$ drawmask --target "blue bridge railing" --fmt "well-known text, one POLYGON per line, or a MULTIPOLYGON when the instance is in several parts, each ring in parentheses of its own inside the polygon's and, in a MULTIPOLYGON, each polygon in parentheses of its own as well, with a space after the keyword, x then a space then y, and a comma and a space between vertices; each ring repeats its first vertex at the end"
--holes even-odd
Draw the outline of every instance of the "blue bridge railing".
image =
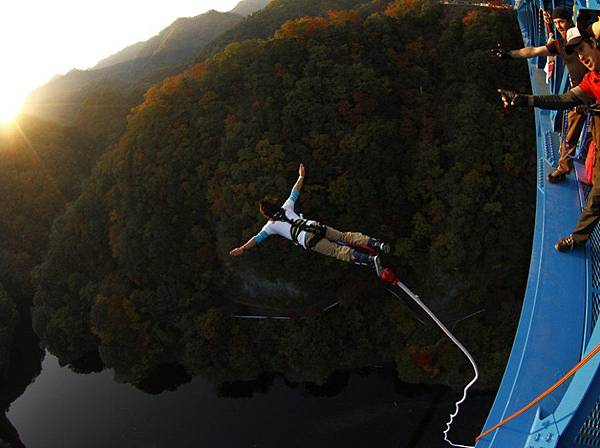
MULTIPOLYGON (((548 184, 545 179, 558 160, 560 136, 556 131, 557 113, 535 109, 535 113, 538 173, 535 228, 528 282, 518 329, 508 363, 497 395, 483 430, 491 427, 525 406, 562 377, 600 342, 600 227, 595 230, 584 251, 567 254, 558 253, 553 245, 559 238, 569 234, 574 228, 590 188, 579 182, 577 174, 581 166, 561 184, 548 184)), ((528 411, 478 441, 476 448, 535 448, 548 447, 571 448, 600 447, 600 356, 596 356, 568 381, 528 411)), ((522 0, 514 2, 525 46, 544 45, 547 38, 541 15, 544 2, 522 0)), ((532 89, 535 94, 559 93, 567 89, 567 77, 562 63, 556 63, 554 77, 548 85, 543 67, 546 60, 528 60, 532 89)), ((575 2, 574 9, 600 9, 600 0, 575 2)), ((544 5, 549 10, 558 5, 553 3, 544 5)), ((573 4, 560 3, 570 9, 573 4)))

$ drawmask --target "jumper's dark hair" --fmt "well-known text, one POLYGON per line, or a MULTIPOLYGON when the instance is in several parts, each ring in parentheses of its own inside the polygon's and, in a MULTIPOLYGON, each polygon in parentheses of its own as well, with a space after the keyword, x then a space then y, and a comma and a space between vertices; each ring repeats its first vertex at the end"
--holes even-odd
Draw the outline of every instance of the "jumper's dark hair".
POLYGON ((280 210, 279 202, 278 198, 277 198, 267 196, 262 199, 258 203, 261 214, 268 219, 272 219, 276 213, 280 210))

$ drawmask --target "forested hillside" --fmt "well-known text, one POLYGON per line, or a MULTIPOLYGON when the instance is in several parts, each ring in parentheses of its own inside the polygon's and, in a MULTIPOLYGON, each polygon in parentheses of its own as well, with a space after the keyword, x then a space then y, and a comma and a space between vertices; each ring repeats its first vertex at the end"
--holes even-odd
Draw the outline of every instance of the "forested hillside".
MULTIPOLYGON (((23 108, 26 113, 64 125, 85 126, 89 131, 91 121, 86 123, 80 119, 82 115, 90 117, 90 113, 101 115, 101 124, 90 132, 112 145, 115 129, 122 133, 129 109, 142 101, 144 92, 152 85, 184 70, 198 57, 203 59, 221 49, 231 42, 257 38, 269 38, 286 20, 305 16, 322 14, 331 9, 342 9, 362 5, 367 0, 338 0, 318 1, 278 0, 265 10, 245 19, 241 16, 261 8, 268 4, 266 0, 241 1, 232 11, 225 13, 212 11, 190 18, 180 18, 156 35, 146 41, 135 43, 100 61, 90 70, 75 69, 63 76, 57 76, 30 94, 23 108), (114 126, 107 130, 104 125, 109 117, 114 126)), ((381 10, 389 0, 377 1, 365 4, 369 11, 381 10)))
POLYGON ((0 217, 0 265, 4 266, 0 273, 0 281, 13 298, 30 295, 29 277, 32 267, 40 262, 48 247, 48 237, 52 223, 65 205, 79 196, 82 182, 89 174, 103 148, 96 145, 88 136, 73 128, 66 128, 30 117, 23 116, 16 124, 0 129, 0 202, 2 210, 0 217))
POLYGON ((30 117, 22 116, 16 124, 0 126, 0 220, 0 378, 5 374, 9 366, 10 350, 16 326, 19 321, 19 312, 27 313, 32 301, 33 291, 31 283, 31 272, 34 266, 41 263, 46 252, 52 223, 64 210, 65 205, 79 196, 83 180, 89 176, 92 167, 103 148, 90 137, 75 129, 62 127, 30 117))
POLYGON ((322 16, 304 17, 284 23, 271 39, 236 42, 209 59, 151 89, 135 109, 116 148, 103 156, 81 193, 54 224, 47 255, 35 271, 34 328, 47 348, 67 364, 96 349, 105 365, 115 369, 118 379, 137 382, 160 363, 180 363, 190 372, 220 381, 253 377, 263 371, 283 372, 289 379, 321 382, 335 370, 392 361, 404 381, 462 383, 463 360, 436 330, 418 325, 406 308, 386 295, 366 268, 344 265, 273 238, 243 258, 229 258, 228 250, 255 234, 263 223, 255 204, 265 193, 286 198, 301 160, 308 169, 306 184, 298 207, 304 214, 343 229, 358 230, 394 242, 393 262, 408 285, 448 309, 464 310, 482 306, 487 312, 459 325, 458 335, 483 363, 483 385, 494 385, 499 379, 510 348, 528 266, 534 199, 533 124, 529 112, 507 114, 498 106, 497 86, 528 90, 525 65, 493 59, 488 52, 499 40, 509 47, 519 46, 519 35, 512 11, 475 9, 467 12, 424 1, 398 0, 380 12, 364 10, 331 11, 322 16), (292 306, 327 298, 344 298, 344 305, 331 312, 287 323, 238 321, 229 317, 233 301, 247 300, 267 306, 292 306))
POLYGON ((195 59, 199 62, 223 50, 230 43, 259 38, 264 39, 270 38, 281 26, 285 21, 299 18, 322 15, 331 10, 346 10, 354 8, 361 8, 367 14, 384 8, 391 0, 278 0, 271 0, 265 8, 255 13, 252 17, 248 18, 229 30, 224 32, 201 49, 195 59))

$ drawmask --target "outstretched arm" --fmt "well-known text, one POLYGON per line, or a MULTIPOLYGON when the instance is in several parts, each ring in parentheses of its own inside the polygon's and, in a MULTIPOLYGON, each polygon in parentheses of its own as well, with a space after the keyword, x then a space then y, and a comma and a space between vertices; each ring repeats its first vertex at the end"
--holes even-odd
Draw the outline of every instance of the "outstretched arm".
POLYGON ((293 210, 295 206, 296 201, 298 200, 300 195, 300 191, 302 187, 305 173, 304 165, 301 163, 299 166, 299 176, 293 187, 290 195, 288 199, 283 204, 282 208, 289 209, 293 210))
POLYGON ((293 190, 297 190, 299 193, 303 185, 303 182, 305 174, 305 169, 303 163, 300 163, 299 168, 299 176, 296 182, 293 187, 293 190))
POLYGON ((511 91, 499 89, 502 101, 505 108, 512 107, 526 106, 554 110, 560 110, 569 109, 576 106, 594 103, 594 99, 585 94, 580 87, 576 87, 563 94, 559 95, 535 95, 519 94, 511 91))
POLYGON ((545 45, 544 46, 532 47, 527 47, 519 49, 513 50, 509 50, 507 53, 513 58, 531 58, 541 56, 549 56, 550 53, 545 45))
POLYGON ((513 50, 504 50, 498 43, 498 48, 493 49, 492 52, 495 56, 501 59, 531 58, 541 56, 547 56, 551 55, 550 51, 549 51, 547 46, 529 47, 513 50))
POLYGON ((254 237, 249 240, 243 245, 239 247, 233 249, 228 253, 232 256, 239 256, 243 254, 246 251, 257 245, 257 242, 254 237))

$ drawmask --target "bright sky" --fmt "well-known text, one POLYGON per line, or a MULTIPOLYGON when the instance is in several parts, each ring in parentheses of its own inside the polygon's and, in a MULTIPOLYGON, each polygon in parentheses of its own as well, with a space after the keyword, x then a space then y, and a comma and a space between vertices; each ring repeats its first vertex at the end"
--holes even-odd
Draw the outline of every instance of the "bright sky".
POLYGON ((15 113, 29 91, 43 84, 55 74, 63 74, 74 68, 85 69, 93 66, 100 60, 134 43, 148 39, 173 22, 176 18, 195 16, 212 9, 224 12, 232 9, 240 0, 113 0, 93 1, 71 0, 5 0, 0 8, 0 121, 8 119, 15 113))

